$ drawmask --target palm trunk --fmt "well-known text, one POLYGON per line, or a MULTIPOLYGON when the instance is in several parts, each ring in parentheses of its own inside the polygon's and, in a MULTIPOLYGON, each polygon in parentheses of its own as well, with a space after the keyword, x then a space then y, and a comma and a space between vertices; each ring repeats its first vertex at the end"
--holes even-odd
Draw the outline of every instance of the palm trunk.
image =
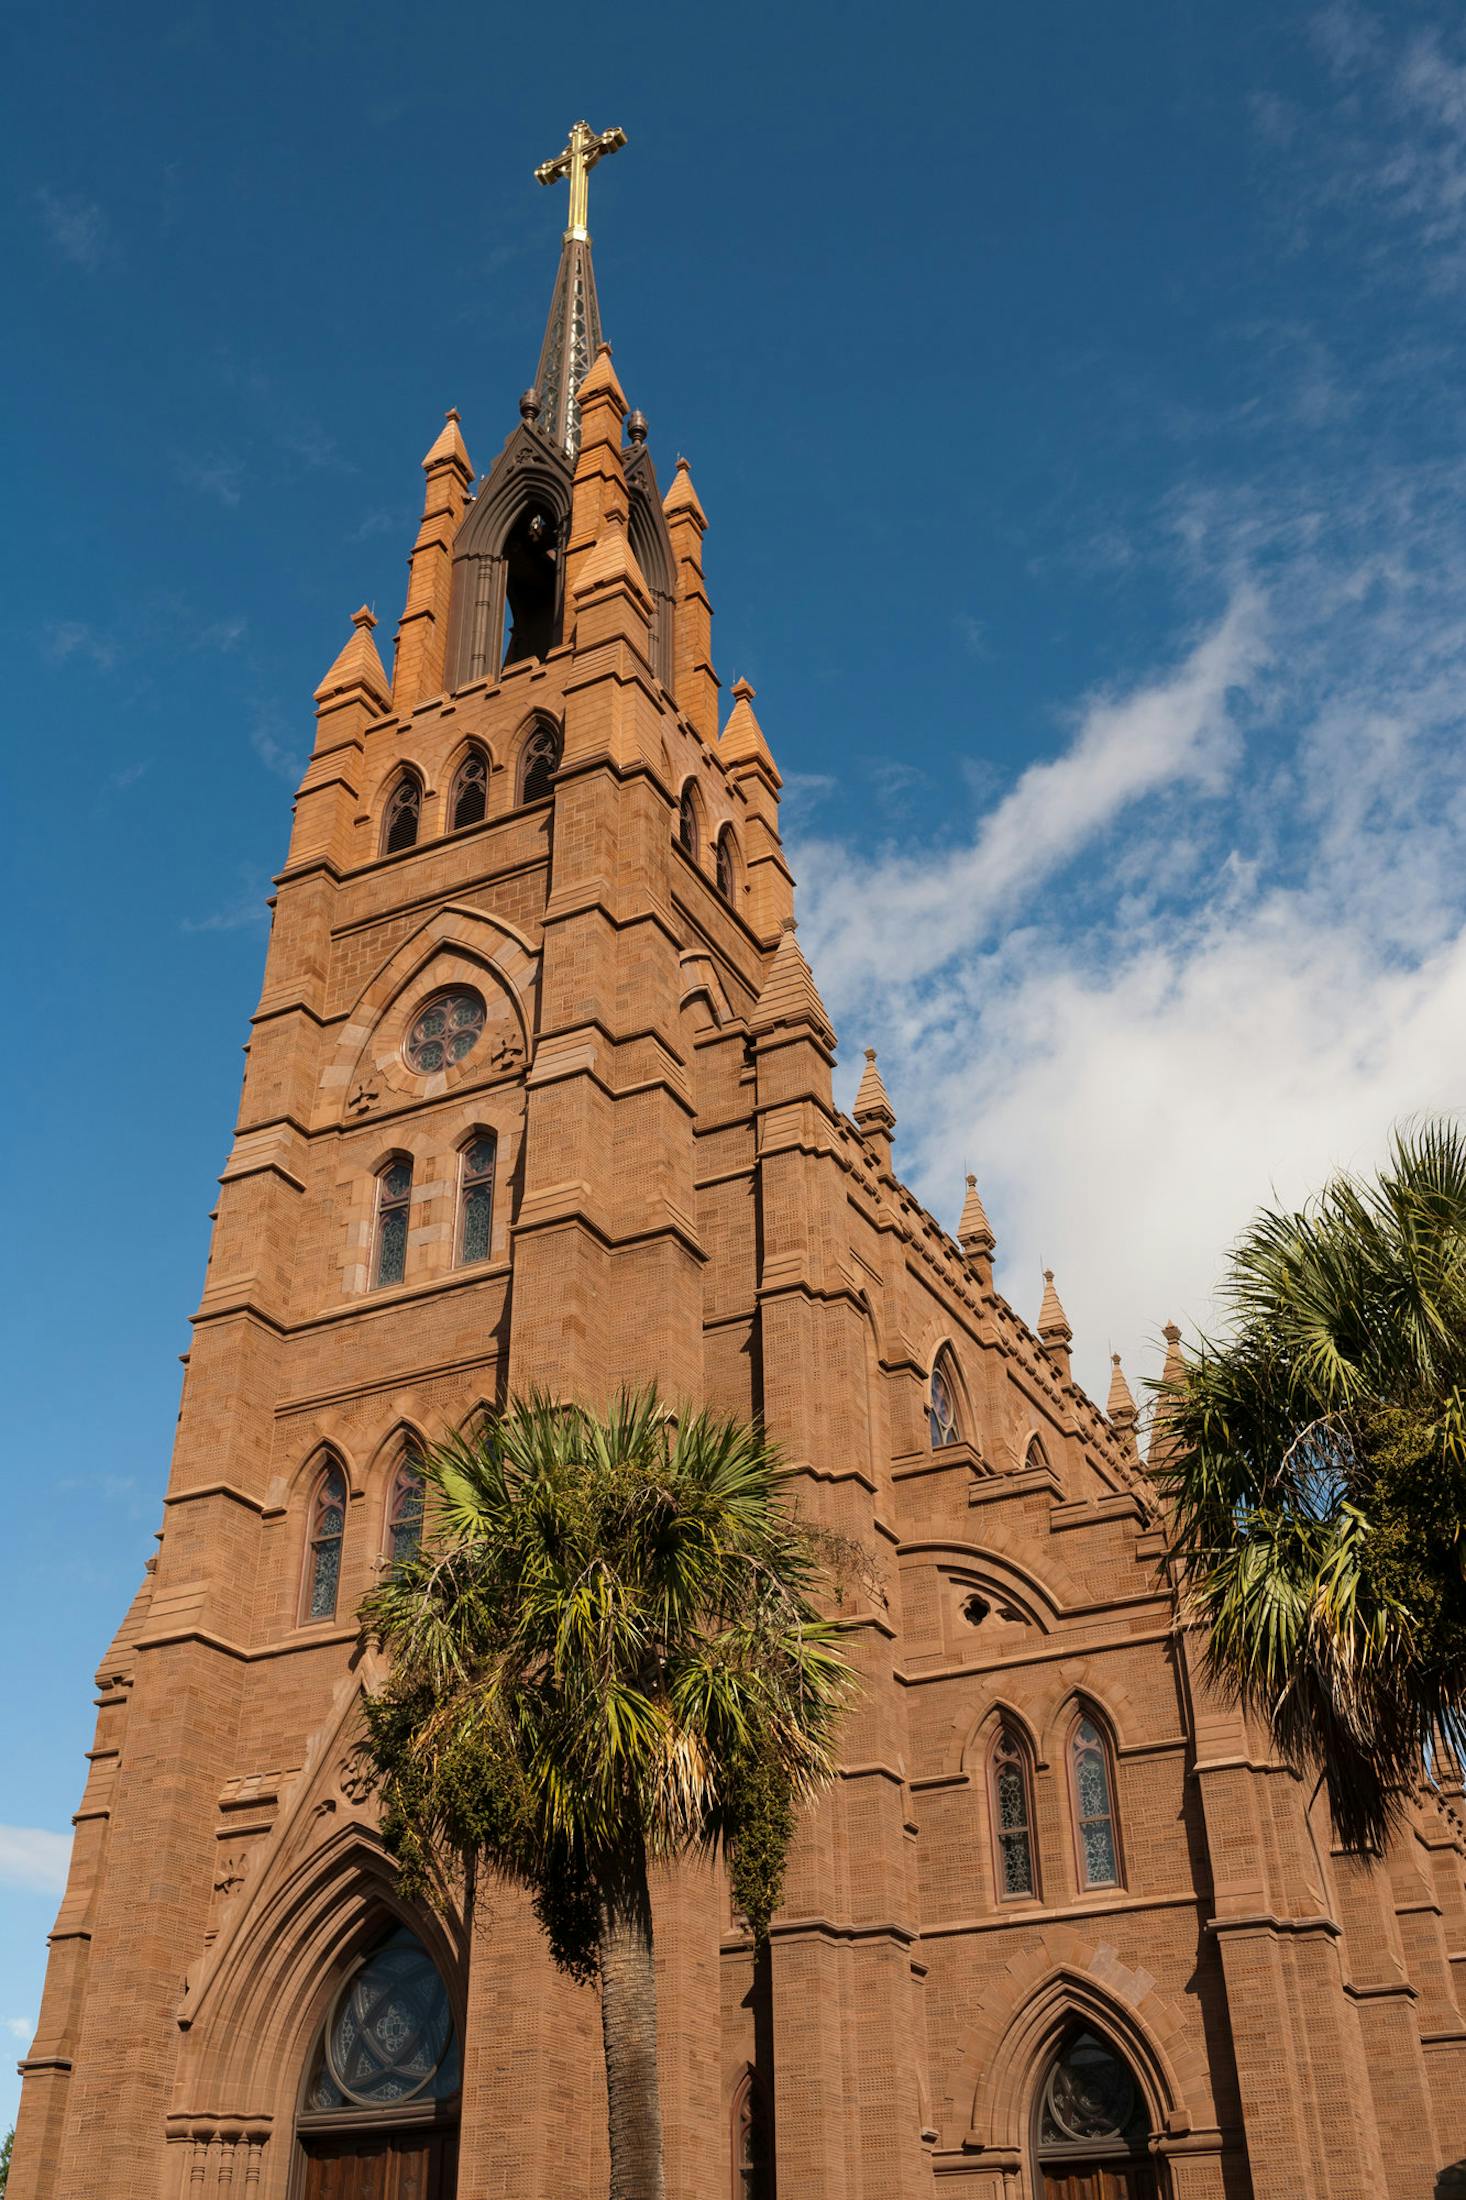
POLYGON ((609 2200, 664 2200, 661 2117, 657 2062, 657 2014, 651 1911, 644 1859, 638 1859, 612 1897, 602 1898, 599 1952, 603 2044, 607 2083, 610 2162, 609 2200))

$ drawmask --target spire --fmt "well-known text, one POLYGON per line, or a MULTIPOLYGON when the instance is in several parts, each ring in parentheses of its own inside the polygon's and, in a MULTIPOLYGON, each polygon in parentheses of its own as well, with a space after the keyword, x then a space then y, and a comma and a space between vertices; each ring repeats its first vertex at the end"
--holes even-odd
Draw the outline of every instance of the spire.
POLYGON ((965 1176, 966 1193, 959 1221, 957 1235, 970 1263, 990 1262, 995 1246, 995 1239, 979 1192, 975 1175, 970 1172, 965 1176))
POLYGON ((734 707, 719 741, 719 752, 727 764, 752 763, 760 765, 770 776, 775 790, 782 785, 772 754, 752 706, 756 691, 746 679, 739 678, 731 685, 734 707))
POLYGON ((862 1129, 881 1128, 888 1132, 894 1128, 896 1118, 883 1080, 877 1066, 876 1048, 868 1047, 864 1051, 865 1066, 854 1101, 853 1116, 862 1129))
POLYGON ((1044 1269, 1045 1287, 1038 1318, 1037 1331, 1045 1349, 1067 1378, 1070 1371, 1069 1350, 1072 1340, 1072 1331, 1054 1285, 1053 1270, 1044 1269))
POLYGON ((563 235, 562 250, 536 377, 539 432, 573 461, 580 445, 580 410, 577 394, 603 339, 587 223, 589 170, 601 158, 626 144, 625 132, 617 128, 596 134, 581 120, 572 126, 564 151, 535 169, 536 179, 545 186, 565 176, 570 184, 570 221, 563 235))
POLYGON ((473 471, 456 408, 448 411, 444 425, 421 462, 426 479, 423 515, 409 563, 409 582, 406 602, 396 638, 392 689, 394 709, 405 716, 424 698, 439 693, 444 681, 446 640, 452 592, 452 551, 473 481, 473 471))
POLYGON ((372 696, 383 710, 387 707, 390 697, 389 684, 371 633, 377 622, 369 608, 363 605, 352 616, 353 633, 336 658, 314 693, 315 702, 321 707, 354 688, 372 696))
POLYGON ((718 683, 711 656, 711 610, 702 567, 702 541, 707 524, 686 457, 678 457, 672 484, 662 502, 675 564, 674 665, 673 688, 678 704, 708 744, 718 743, 718 683))
POLYGON ((1169 1393, 1179 1389, 1186 1379, 1186 1364, 1181 1349, 1181 1331, 1174 1322, 1167 1322, 1162 1331, 1166 1344, 1166 1354, 1151 1420, 1151 1431, 1147 1454, 1147 1465, 1152 1474, 1168 1465, 1175 1449, 1172 1434, 1173 1415, 1169 1393))
POLYGON ((1138 1416, 1135 1400, 1123 1371, 1120 1354, 1112 1353, 1112 1373, 1105 1413, 1118 1434, 1123 1438, 1128 1437, 1132 1448, 1135 1442, 1134 1434, 1138 1416))
POLYGON ((795 919, 787 918, 750 1021, 752 1031, 763 1032, 780 1025, 806 1024, 832 1049, 835 1043, 833 1027, 796 936, 795 919))

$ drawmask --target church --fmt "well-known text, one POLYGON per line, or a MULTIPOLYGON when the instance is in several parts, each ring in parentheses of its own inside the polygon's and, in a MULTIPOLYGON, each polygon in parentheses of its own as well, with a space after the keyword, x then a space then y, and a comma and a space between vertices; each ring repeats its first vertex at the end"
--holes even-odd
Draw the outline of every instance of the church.
POLYGON ((603 338, 586 211, 591 169, 625 140, 579 123, 539 179, 569 185, 569 213, 538 370, 487 473, 477 476, 456 411, 433 440, 390 674, 364 608, 320 682, 183 1389, 158 1549, 98 1670, 97 1726, 20 2114, 8 2200, 598 2200, 608 2169, 597 1997, 556 1973, 525 1903, 490 1884, 468 1923, 402 1900, 353 1746, 375 1666, 354 1619, 368 1585, 421 1534, 420 1445, 533 1386, 596 1404, 629 1382, 764 1422, 795 1470, 802 1508, 865 1545, 872 1565, 838 1615, 862 1684, 842 1731, 839 1779, 803 1828, 767 1949, 756 1951, 716 1869, 690 1865, 658 1880, 656 1918, 668 2194, 694 2200, 1437 2200, 1466 2150, 1466 1825, 1457 1796, 1423 1792, 1391 1853, 1365 1864, 1336 1854, 1323 1804, 1210 1689, 1179 1617, 1134 1402, 1118 1362, 1103 1411, 1072 1379, 1069 1326, 1051 1275, 1032 1329, 994 1287, 994 1237, 974 1179, 953 1188, 954 1228, 924 1209, 894 1171, 895 1108, 870 1051, 849 1115, 833 1099, 836 1036, 800 941, 780 821, 777 709, 714 673, 703 507, 684 459, 664 482, 603 338))

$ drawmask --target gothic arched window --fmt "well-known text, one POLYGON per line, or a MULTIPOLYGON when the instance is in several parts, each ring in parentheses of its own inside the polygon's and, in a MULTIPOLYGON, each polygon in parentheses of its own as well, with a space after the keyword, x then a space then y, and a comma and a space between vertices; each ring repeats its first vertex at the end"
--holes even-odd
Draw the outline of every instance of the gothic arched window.
POLYGON ((960 1440, 957 1409, 957 1388, 950 1354, 944 1350, 934 1363, 929 1386, 929 1426, 931 1449, 939 1449, 960 1440))
POLYGON ((421 1540, 425 1494, 422 1472, 410 1457, 401 1463, 394 1478, 388 1505, 386 1551, 388 1561, 394 1565, 417 1554, 421 1540))
POLYGON ((745 2074, 734 2097, 732 2144, 732 2200, 770 2200, 772 2189, 771 2167, 772 2149, 765 2091, 756 2073, 750 2069, 745 2074))
POLYGON ((699 824, 697 804, 690 780, 683 788, 679 803, 677 835, 679 845, 695 864, 698 860, 699 824))
POLYGON ((377 1287, 401 1283, 404 1279, 408 1236, 413 1170, 411 1159, 400 1157, 388 1163, 379 1173, 373 1271, 373 1284, 377 1287))
POLYGON ((1044 1444, 1039 1436, 1035 1435, 1029 1440, 1024 1463, 1027 1470, 1050 1471, 1050 1462, 1044 1444))
POLYGON ((318 1477, 312 1497, 304 1604, 306 1621, 330 1620, 335 1616, 339 1586, 347 1494, 345 1475, 337 1462, 331 1460, 318 1477))
POLYGON ((1046 2192, 1116 2192, 1153 2194, 1153 2182, 1135 2182, 1137 2170, 1125 2171, 1126 2160, 1139 2164, 1148 2156, 1149 2117, 1145 2098, 1128 2063, 1106 2039, 1078 2022, 1068 2029, 1042 2078, 1035 2107, 1034 2138, 1046 2192))
POLYGON ((1119 1886, 1121 1880, 1111 1757, 1107 1740, 1096 1720, 1083 1713, 1073 1727, 1068 1748, 1079 1879, 1085 1889, 1119 1886))
POLYGON ((717 840, 715 854, 717 891, 730 906, 736 903, 738 876, 734 838, 731 828, 724 828, 717 840))
POLYGON ((356 2111, 359 2119, 399 2117, 407 2104, 450 2101, 459 2089, 459 2054, 451 2007, 443 1981, 422 1942, 406 1928, 399 1928, 356 1969, 339 1993, 322 2031, 302 2108, 302 2122, 307 2128, 315 2115, 332 2113, 334 2129, 343 2122, 342 2111, 356 2111))
POLYGON ((384 817, 382 847, 384 854, 391 854, 414 847, 418 838, 421 808, 421 786, 412 774, 405 774, 398 782, 388 801, 384 817))
POLYGON ((486 815, 489 773, 489 761, 485 753, 475 747, 464 758, 454 778, 449 807, 450 830, 455 830, 482 822, 486 815))
POLYGON ((484 1132, 476 1135, 462 1151, 460 1163, 460 1210, 458 1256, 460 1265, 488 1259, 491 1249, 497 1141, 492 1133, 484 1132))
POLYGON ((990 1792, 996 1866, 996 1889, 1000 1901, 1034 1896, 1037 1889, 1029 1760, 1025 1746, 1013 1728, 1005 1724, 999 1728, 989 1760, 990 1792))
POLYGON ((520 762, 520 800, 525 805, 546 799, 553 793, 553 781, 560 764, 561 746, 557 732, 549 725, 540 725, 530 734, 523 747, 520 762))

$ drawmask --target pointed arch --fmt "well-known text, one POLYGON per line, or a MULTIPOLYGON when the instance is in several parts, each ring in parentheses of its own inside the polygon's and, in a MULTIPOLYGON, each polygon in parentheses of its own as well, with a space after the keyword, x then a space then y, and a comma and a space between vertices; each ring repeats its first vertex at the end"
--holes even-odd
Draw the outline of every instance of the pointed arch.
POLYGON ((1081 1892, 1122 1887, 1125 1883, 1117 1788, 1115 1743, 1112 1724, 1086 1696, 1076 1698, 1065 1730, 1063 1748, 1074 1849, 1076 1884, 1081 1892))
POLYGON ((742 882, 742 862, 736 834, 731 824, 725 824, 718 833, 715 844, 715 881, 719 895, 730 908, 737 908, 742 882))
POLYGON ((371 1289, 388 1288, 405 1282, 415 1165, 411 1153, 397 1153, 381 1165, 377 1172, 372 1246, 369 1276, 371 1289))
POLYGON ((492 1252, 498 1153, 498 1134, 490 1128, 475 1125, 458 1143, 457 1209, 454 1222, 454 1265, 464 1266, 490 1259, 492 1252))
POLYGON ((421 830, 424 789, 421 777, 412 766, 404 765, 398 769, 383 806, 379 850, 383 857, 407 851, 417 844, 421 830))
POLYGON ((1023 1470, 1053 1473, 1052 1461, 1042 1435, 1038 1430, 1032 1430, 1029 1435, 1023 1451, 1023 1470))
POLYGON ((522 806, 549 799, 553 792, 554 775, 558 772, 563 753, 563 739, 558 724, 546 714, 536 712, 526 723, 519 734, 515 770, 516 804, 522 806))
POLYGON ((489 749, 475 739, 467 744, 452 773, 447 803, 446 830, 454 832, 483 822, 487 815, 492 762, 489 749))
POLYGON ((324 1624, 335 1619, 339 1594, 349 1490, 345 1470, 333 1453, 326 1453, 312 1483, 306 1526, 305 1559, 302 1580, 299 1617, 302 1624, 324 1624))
POLYGON ((731 2200, 773 2200, 773 2132, 768 2089, 760 2072, 751 2064, 747 2064, 735 2084, 731 2105, 731 2200))
POLYGON ((567 458, 523 422, 510 436, 458 530, 454 544, 452 595, 447 653, 447 686, 452 693, 480 680, 497 681, 504 661, 504 625, 509 603, 511 557, 523 544, 511 540, 535 516, 543 521, 543 541, 531 547, 554 576, 553 600, 548 607, 548 644, 553 647, 562 638, 564 614, 564 553, 568 535, 573 476, 567 458))
POLYGON ((695 867, 701 869, 703 848, 705 844, 702 797, 694 779, 690 777, 683 782, 679 792, 676 825, 676 839, 679 846, 695 867))
POLYGON ((672 689, 674 674, 675 564, 668 527, 649 451, 644 440, 633 442, 624 459, 628 498, 628 542, 653 599, 652 641, 653 670, 662 687, 672 689))
POLYGON ((927 1386, 928 1431, 930 1448, 935 1451, 966 1440, 964 1426, 966 1405, 956 1358, 950 1342, 943 1342, 933 1355, 927 1386))
POLYGON ((1013 1719, 1000 1716, 988 1747, 985 1762, 994 1877, 994 1897, 998 1903, 1038 1900, 1041 1891, 1034 1793, 1034 1758, 1025 1728, 1013 1719))

